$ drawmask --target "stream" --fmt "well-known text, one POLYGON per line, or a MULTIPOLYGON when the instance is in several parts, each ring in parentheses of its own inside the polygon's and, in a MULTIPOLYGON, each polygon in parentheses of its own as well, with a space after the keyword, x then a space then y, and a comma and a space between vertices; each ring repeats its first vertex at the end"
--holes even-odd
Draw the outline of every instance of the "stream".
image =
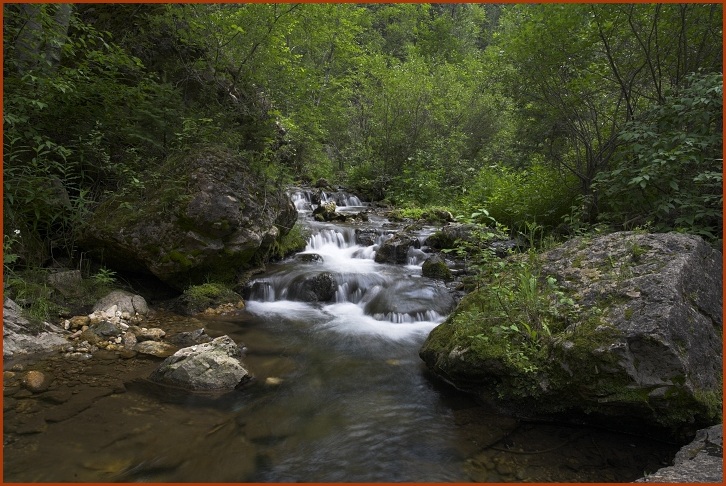
MULTIPOLYGON (((220 396, 196 395, 155 385, 144 380, 161 361, 157 358, 123 358, 111 352, 99 352, 86 361, 53 356, 36 363, 5 363, 6 369, 40 369, 55 377, 50 390, 38 396, 11 389, 4 402, 4 480, 10 482, 602 482, 629 482, 670 463, 679 446, 594 428, 524 422, 495 413, 429 375, 417 352, 429 332, 446 318, 456 302, 442 283, 421 276, 422 250, 411 251, 407 265, 375 264, 375 248, 397 228, 384 218, 371 213, 367 222, 331 224, 313 221, 309 192, 299 191, 292 196, 300 213, 299 221, 309 232, 307 249, 294 257, 271 266, 251 283, 245 309, 228 316, 190 318, 160 311, 144 325, 167 330, 167 335, 204 327, 211 337, 228 335, 248 349, 244 360, 257 379, 243 389, 220 396), (320 274, 323 282, 332 280, 334 294, 323 303, 311 298, 309 281, 320 274), (361 230, 376 237, 373 245, 360 241, 361 230)), ((368 207, 350 194, 324 194, 324 200, 335 200, 341 212, 359 213, 368 207)), ((424 228, 419 236, 422 241, 435 228, 424 228)))

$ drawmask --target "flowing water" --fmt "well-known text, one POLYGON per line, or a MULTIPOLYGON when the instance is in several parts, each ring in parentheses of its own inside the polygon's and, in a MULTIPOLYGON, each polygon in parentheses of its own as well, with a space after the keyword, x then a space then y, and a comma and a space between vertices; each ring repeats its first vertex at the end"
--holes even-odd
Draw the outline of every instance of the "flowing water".
MULTIPOLYGON (((383 218, 372 216, 367 223, 335 224, 313 222, 309 192, 293 195, 309 234, 307 249, 291 260, 272 266, 251 284, 246 308, 232 316, 200 319, 160 313, 146 326, 158 326, 173 332, 205 327, 211 337, 226 334, 247 346, 246 363, 257 377, 247 388, 220 396, 195 395, 154 385, 144 379, 158 364, 158 359, 125 359, 103 352, 84 362, 57 357, 27 366, 41 369, 55 377, 51 390, 36 397, 15 389, 5 395, 4 481, 239 482, 410 482, 631 481, 668 463, 677 447, 642 438, 587 428, 526 423, 496 414, 428 375, 417 351, 430 330, 443 321, 455 302, 443 284, 421 276, 422 251, 411 251, 408 265, 386 265, 373 262, 376 248, 393 230, 383 218), (332 295, 320 303, 311 291, 310 281, 323 281, 332 295)), ((357 212, 366 208, 349 194, 323 195, 323 201, 335 198, 340 211, 357 212)))

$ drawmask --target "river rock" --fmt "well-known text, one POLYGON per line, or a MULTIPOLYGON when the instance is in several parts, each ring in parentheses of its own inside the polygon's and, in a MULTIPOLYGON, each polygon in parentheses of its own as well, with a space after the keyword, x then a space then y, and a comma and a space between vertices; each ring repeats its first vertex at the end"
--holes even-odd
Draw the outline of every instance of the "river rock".
POLYGON ((121 328, 117 325, 107 320, 104 320, 88 329, 103 339, 107 339, 112 338, 118 336, 122 334, 121 328))
POLYGON ((242 352, 240 348, 230 337, 225 335, 217 338, 208 343, 201 344, 181 349, 165 360, 160 365, 150 376, 149 380, 162 384, 183 388, 194 391, 225 391, 234 389, 250 380, 251 375, 242 362, 242 352))
POLYGON ((335 280, 332 274, 328 272, 324 272, 308 278, 303 281, 300 289, 295 292, 301 300, 309 302, 327 302, 334 298, 337 287, 335 280))
POLYGON ((332 221, 337 219, 338 215, 336 212, 336 206, 335 202, 331 202, 323 203, 318 206, 312 213, 315 219, 322 222, 327 221, 332 221))
POLYGON ((682 447, 676 455, 673 466, 665 467, 638 480, 635 482, 656 483, 706 483, 723 484, 723 450, 722 423, 706 429, 699 430, 692 442, 682 447))
POLYGON ((131 316, 148 314, 149 310, 148 304, 143 297, 124 290, 114 290, 98 301, 93 308, 93 312, 104 312, 110 318, 116 316, 116 312, 123 313, 127 313, 131 316))
POLYGON ((270 190, 265 180, 253 175, 247 156, 220 148, 204 147, 178 157, 164 165, 158 185, 136 195, 128 194, 122 202, 117 197, 100 204, 88 222, 87 228, 78 243, 98 260, 106 262, 109 267, 152 274, 169 285, 180 290, 191 284, 205 283, 210 278, 219 281, 233 280, 240 271, 257 265, 258 260, 265 257, 278 240, 290 231, 296 221, 297 212, 289 197, 281 190, 270 190))
POLYGON ((64 330, 57 326, 45 322, 37 324, 33 324, 27 319, 22 316, 22 309, 11 299, 5 297, 3 312, 3 356, 7 358, 16 355, 22 354, 45 353, 58 351, 69 343, 63 336, 64 330))
POLYGON ((158 328, 149 328, 134 326, 130 326, 127 332, 134 334, 138 342, 147 341, 159 341, 164 337, 166 333, 162 329, 158 328))
POLYGON ((467 295, 452 316, 432 331, 419 353, 430 369, 457 387, 472 392, 482 400, 518 415, 538 417, 563 414, 625 427, 629 424, 688 430, 712 424, 719 419, 721 409, 722 343, 722 256, 699 237, 680 234, 647 234, 621 232, 593 238, 577 238, 541 255, 542 278, 553 277, 562 289, 563 296, 575 302, 566 327, 540 342, 541 350, 536 355, 510 341, 508 352, 498 352, 495 343, 477 340, 476 332, 460 332, 456 322, 465 319, 467 308, 477 303, 477 292, 467 295))
POLYGON ((432 255, 423 262, 422 267, 422 275, 426 277, 443 280, 449 280, 452 278, 452 274, 445 261, 440 255, 432 255))
POLYGON ((320 255, 316 253, 298 253, 295 257, 295 259, 303 263, 324 263, 324 258, 320 255))
POLYGON ((355 230, 356 244, 363 246, 371 246, 375 244, 377 240, 378 236, 377 230, 373 229, 364 229, 359 228, 355 230))
POLYGON ((204 327, 196 330, 181 332, 169 337, 168 341, 173 344, 182 348, 209 342, 213 339, 206 333, 204 327))
POLYGON ((156 341, 144 341, 142 342, 138 342, 134 345, 132 350, 142 354, 163 358, 173 355, 178 349, 177 347, 168 343, 156 341))
POLYGON ((374 260, 378 263, 405 264, 408 263, 408 254, 410 248, 416 248, 420 247, 420 241, 414 236, 402 232, 396 234, 382 243, 376 252, 374 260))
POLYGON ((69 329, 73 330, 82 328, 90 324, 90 318, 87 316, 73 316, 69 321, 69 329))

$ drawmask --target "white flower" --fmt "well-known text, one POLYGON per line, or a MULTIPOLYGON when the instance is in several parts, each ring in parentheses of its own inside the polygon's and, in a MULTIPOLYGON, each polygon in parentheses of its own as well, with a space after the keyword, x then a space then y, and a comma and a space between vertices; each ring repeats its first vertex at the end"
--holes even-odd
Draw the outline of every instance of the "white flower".
POLYGON ((18 235, 22 232, 18 229, 15 229, 14 232, 15 235, 18 235))

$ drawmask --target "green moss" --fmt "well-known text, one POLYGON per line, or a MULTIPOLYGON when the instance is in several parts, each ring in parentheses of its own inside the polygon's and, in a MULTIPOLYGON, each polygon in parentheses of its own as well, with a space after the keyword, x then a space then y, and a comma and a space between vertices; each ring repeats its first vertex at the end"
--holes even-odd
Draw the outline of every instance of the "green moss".
POLYGON ((165 256, 163 260, 167 259, 172 262, 178 263, 186 269, 193 267, 193 263, 189 257, 183 253, 177 250, 170 250, 165 256))
POLYGON ((428 260, 423 263, 422 272, 423 276, 436 279, 448 280, 452 279, 452 275, 450 270, 446 264, 443 260, 433 261, 428 260))
POLYGON ((295 224, 285 235, 277 239, 270 249, 268 256, 271 259, 281 259, 303 250, 307 244, 307 238, 308 236, 303 230, 299 224, 295 224))
POLYGON ((227 303, 236 303, 242 300, 241 296, 232 290, 227 285, 217 282, 212 282, 199 285, 193 285, 187 288, 182 294, 181 300, 189 313, 197 313, 202 311, 207 308, 216 306, 227 303))

